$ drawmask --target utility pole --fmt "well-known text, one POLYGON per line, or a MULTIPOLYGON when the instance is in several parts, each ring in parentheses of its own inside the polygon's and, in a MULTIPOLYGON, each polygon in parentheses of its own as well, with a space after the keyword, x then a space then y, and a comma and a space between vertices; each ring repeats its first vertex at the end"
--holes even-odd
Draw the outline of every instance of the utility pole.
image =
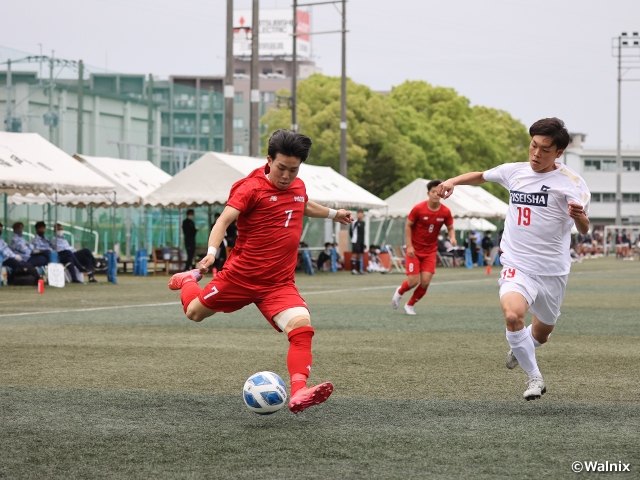
POLYGON ((52 51, 52 55, 50 59, 50 74, 49 97, 49 141, 54 144, 53 138, 54 124, 53 107, 54 85, 53 77, 54 69, 54 56, 52 51))
MULTIPOLYGON (((209 147, 209 151, 214 151, 214 92, 214 88, 215 87, 211 86, 209 92, 209 147)), ((212 223, 209 221, 209 225, 212 223)))
POLYGON ((346 0, 342 0, 342 64, 341 87, 341 110, 340 133, 340 174, 347 178, 347 95, 346 82, 347 84, 346 69, 346 0))
POLYGON ((638 64, 640 49, 640 36, 637 31, 632 33, 631 38, 626 32, 622 32, 620 36, 612 38, 612 55, 616 57, 618 61, 617 70, 617 134, 616 157, 616 212, 615 225, 622 225, 621 205, 622 203, 621 180, 623 165, 621 147, 621 89, 623 81, 640 81, 638 78, 632 79, 623 79, 623 66, 625 71, 640 69, 638 64), (622 61, 624 57, 628 60, 626 62, 622 61))
POLYGON ((259 143, 260 139, 259 120, 260 93, 259 86, 259 0, 253 0, 252 13, 252 48, 251 69, 250 94, 250 156, 257 157, 259 153, 259 143))
POLYGON ((148 126, 148 133, 147 144, 150 145, 147 149, 147 160, 153 163, 153 149, 151 146, 154 140, 154 116, 153 101, 153 97, 154 81, 153 76, 150 72, 148 79, 147 88, 147 98, 148 116, 147 120, 148 126))
POLYGON ((234 64, 233 49, 233 0, 227 0, 226 50, 226 70, 224 91, 225 103, 224 138, 224 151, 233 155, 234 147, 234 133, 233 129, 234 101, 235 94, 234 87, 233 62, 234 64))
POLYGON ((83 62, 81 59, 78 64, 78 80, 77 103, 77 144, 76 151, 79 155, 83 153, 83 117, 84 113, 83 102, 84 78, 83 79, 84 71, 83 73, 84 67, 83 62))
POLYGON ((297 118, 297 49, 297 0, 293 0, 293 34, 292 63, 292 76, 291 99, 291 131, 296 132, 298 131, 297 118))
POLYGON ((10 58, 7 62, 7 79, 6 83, 7 97, 7 101, 5 125, 5 129, 8 133, 13 131, 12 106, 13 101, 12 94, 12 77, 11 62, 10 58))
POLYGON ((616 214, 615 225, 622 225, 621 216, 621 175, 622 169, 621 146, 621 102, 622 62, 622 39, 619 35, 618 40, 618 47, 617 92, 617 135, 616 158, 616 214))

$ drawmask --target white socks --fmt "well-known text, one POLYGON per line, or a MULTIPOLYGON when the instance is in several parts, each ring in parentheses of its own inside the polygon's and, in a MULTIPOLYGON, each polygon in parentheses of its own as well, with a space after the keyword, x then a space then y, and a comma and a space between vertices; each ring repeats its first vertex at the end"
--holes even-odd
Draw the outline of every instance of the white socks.
POLYGON ((506 331, 506 337, 512 351, 520 365, 530 378, 536 376, 541 377, 541 375, 535 357, 535 352, 534 341, 529 329, 523 328, 522 330, 514 332, 506 331))

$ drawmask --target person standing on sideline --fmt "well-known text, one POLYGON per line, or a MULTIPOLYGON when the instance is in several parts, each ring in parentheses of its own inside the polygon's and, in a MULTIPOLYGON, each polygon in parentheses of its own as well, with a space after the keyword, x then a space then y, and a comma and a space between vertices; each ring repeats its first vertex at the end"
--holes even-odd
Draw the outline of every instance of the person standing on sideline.
POLYGON ((351 269, 351 274, 364 274, 362 266, 363 255, 365 250, 365 230, 364 213, 362 209, 357 209, 357 219, 354 223, 350 225, 350 233, 352 246, 351 269))
POLYGON ((298 176, 300 166, 308 157, 312 142, 308 137, 286 130, 277 130, 269 138, 267 164, 255 170, 232 186, 226 206, 210 232, 207 255, 199 263, 200 269, 173 275, 168 285, 171 290, 179 290, 184 312, 191 321, 199 322, 219 312, 234 312, 254 303, 268 322, 279 332, 285 332, 289 341, 287 364, 290 376, 290 399, 288 407, 294 414, 326 401, 333 391, 333 385, 328 381, 310 387, 306 385, 312 366, 312 339, 315 330, 311 324, 309 308, 299 293, 294 280, 304 216, 315 218, 328 218, 345 226, 352 221, 350 211, 327 208, 309 200, 304 182, 298 176), (215 262, 216 253, 222 242, 228 226, 237 219, 238 238, 223 269, 202 290, 197 283, 215 262))
POLYGON ((428 200, 415 205, 409 214, 405 227, 406 245, 406 272, 407 278, 394 294, 392 300, 393 309, 398 309, 402 295, 413 288, 418 286, 404 308, 407 315, 415 315, 414 306, 426 293, 431 280, 435 272, 438 243, 438 236, 443 226, 447 226, 450 243, 455 247, 457 243, 453 224, 454 220, 448 207, 441 204, 440 199, 437 193, 437 188, 441 181, 437 179, 427 183, 428 200))
POLYGON ((196 245, 196 235, 198 230, 195 225, 194 218, 195 214, 193 208, 186 211, 186 218, 183 220, 182 227, 184 237, 185 247, 187 254, 187 259, 183 271, 188 271, 194 268, 194 260, 196 245))
POLYGON ((535 349, 547 342, 560 314, 560 309, 565 293, 571 262, 570 247, 572 225, 583 235, 588 232, 590 223, 588 216, 590 200, 590 192, 584 180, 576 173, 558 160, 569 143, 570 137, 563 121, 557 118, 546 118, 535 122, 530 128, 529 162, 503 164, 485 172, 470 172, 445 181, 438 188, 438 193, 443 199, 452 196, 456 185, 478 185, 489 181, 498 183, 510 191, 510 200, 501 244, 503 268, 499 280, 500 302, 506 323, 506 337, 511 349, 507 352, 506 365, 509 370, 520 365, 529 377, 523 397, 527 400, 539 399, 547 390, 536 360, 535 349), (528 310, 533 314, 532 323, 526 328, 525 315, 528 310))

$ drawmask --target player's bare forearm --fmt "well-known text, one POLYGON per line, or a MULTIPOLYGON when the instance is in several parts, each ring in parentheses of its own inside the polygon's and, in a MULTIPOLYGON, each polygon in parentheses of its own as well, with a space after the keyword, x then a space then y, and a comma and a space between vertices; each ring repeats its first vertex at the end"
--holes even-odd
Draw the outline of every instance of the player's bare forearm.
POLYGON ((483 172, 469 172, 447 180, 441 183, 437 188, 437 192, 439 196, 446 199, 452 194, 455 186, 460 185, 479 185, 486 182, 483 176, 483 172))
MULTIPOLYGON (((307 201, 305 205, 304 215, 313 218, 329 218, 329 214, 333 211, 327 207, 321 205, 311 201, 307 201)), ((346 225, 350 224, 354 220, 351 216, 351 214, 349 211, 342 209, 338 209, 332 221, 346 225)))
MULTIPOLYGON (((208 247, 213 247, 217 249, 219 248, 224 238, 227 229, 238 217, 241 211, 227 205, 214 225, 211 231, 208 242, 208 247)), ((215 261, 215 255, 211 254, 207 254, 199 263, 201 272, 205 274, 208 269, 215 261)))
POLYGON ((585 212, 581 204, 574 202, 569 202, 569 208, 568 212, 570 217, 574 220, 575 226, 579 233, 584 234, 588 233, 590 221, 585 212))
POLYGON ((411 228, 414 223, 410 220, 407 220, 405 227, 406 248, 406 252, 409 257, 413 258, 415 254, 414 247, 413 249, 412 242, 412 228, 411 228))
POLYGON ((447 227, 448 229, 448 234, 449 240, 454 247, 457 246, 457 242, 455 232, 453 225, 451 225, 447 227))

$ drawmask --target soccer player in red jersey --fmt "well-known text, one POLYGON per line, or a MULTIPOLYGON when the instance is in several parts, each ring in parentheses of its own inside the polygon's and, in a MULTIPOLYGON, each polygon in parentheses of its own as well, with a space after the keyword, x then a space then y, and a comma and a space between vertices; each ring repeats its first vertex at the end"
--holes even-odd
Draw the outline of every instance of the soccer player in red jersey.
POLYGON ((418 286, 404 308, 407 315, 415 315, 414 306, 426 293, 432 277, 435 272, 436 260, 436 254, 438 247, 438 236, 443 225, 447 226, 449 239, 453 246, 457 246, 451 213, 448 208, 440 203, 440 198, 437 193, 437 186, 443 181, 435 179, 427 183, 428 200, 415 205, 409 215, 405 226, 406 244, 406 274, 408 278, 401 286, 397 288, 392 299, 392 306, 397 310, 402 295, 413 288, 418 286))
POLYGON ((311 326, 309 309, 295 286, 294 276, 303 224, 303 215, 316 218, 328 218, 345 225, 353 221, 350 212, 342 209, 336 211, 308 200, 304 183, 297 177, 301 163, 307 159, 312 142, 308 137, 285 130, 276 130, 269 139, 267 165, 255 170, 232 186, 227 204, 211 231, 207 256, 199 263, 200 269, 174 275, 169 282, 169 288, 181 291, 181 300, 186 316, 197 323, 217 312, 233 312, 253 303, 277 331, 286 333, 290 342, 287 361, 291 384, 289 408, 295 414, 311 406, 324 402, 332 393, 333 387, 328 381, 311 387, 306 386, 312 363, 311 344, 315 329, 311 326), (197 283, 215 262, 215 254, 223 239, 228 226, 236 219, 238 232, 236 243, 222 271, 202 290, 197 283))

